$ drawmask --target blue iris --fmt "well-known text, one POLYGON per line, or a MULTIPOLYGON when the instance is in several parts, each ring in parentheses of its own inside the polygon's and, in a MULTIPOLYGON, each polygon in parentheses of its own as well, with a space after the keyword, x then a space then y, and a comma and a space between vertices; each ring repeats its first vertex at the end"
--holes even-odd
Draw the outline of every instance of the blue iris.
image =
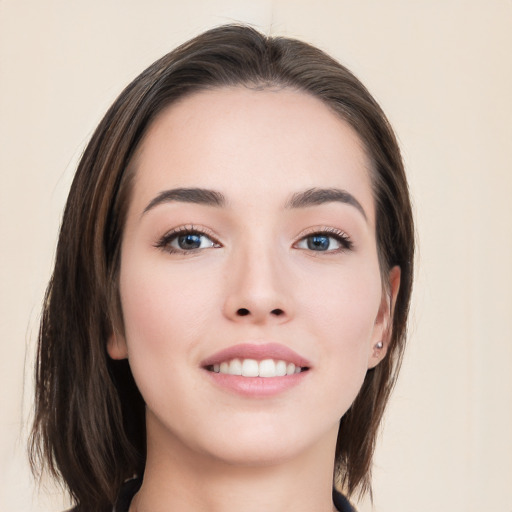
POLYGON ((184 250, 188 250, 200 248, 201 244, 202 235, 189 233, 190 234, 180 235, 178 238, 178 244, 180 248, 184 250))
POLYGON ((307 238, 307 245, 308 249, 316 251, 325 251, 329 248, 330 242, 330 237, 323 235, 314 235, 307 238))

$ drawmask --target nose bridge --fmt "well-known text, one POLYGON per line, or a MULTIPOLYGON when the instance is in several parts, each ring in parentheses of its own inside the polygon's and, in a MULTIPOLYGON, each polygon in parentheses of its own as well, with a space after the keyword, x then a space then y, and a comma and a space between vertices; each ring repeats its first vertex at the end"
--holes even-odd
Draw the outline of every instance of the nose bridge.
POLYGON ((226 303, 226 314, 233 319, 245 318, 245 321, 262 322, 272 319, 279 319, 283 320, 291 315, 290 289, 286 286, 285 267, 278 241, 268 236, 252 236, 233 250, 232 259, 228 273, 228 281, 226 303))

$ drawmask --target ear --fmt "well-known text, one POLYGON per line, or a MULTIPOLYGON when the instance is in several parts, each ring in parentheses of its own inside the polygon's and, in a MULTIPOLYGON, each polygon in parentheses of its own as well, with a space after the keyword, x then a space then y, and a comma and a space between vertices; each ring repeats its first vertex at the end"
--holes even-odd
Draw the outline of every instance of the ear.
POLYGON ((391 339, 394 307, 400 286, 401 271, 400 267, 396 266, 390 270, 388 277, 388 285, 382 295, 381 302, 375 323, 372 338, 368 363, 368 369, 373 368, 379 364, 382 359, 386 356, 389 345, 391 339))
POLYGON ((128 353, 126 341, 122 334, 113 332, 107 341, 107 351, 109 355, 112 359, 119 360, 125 359, 128 357, 128 353))

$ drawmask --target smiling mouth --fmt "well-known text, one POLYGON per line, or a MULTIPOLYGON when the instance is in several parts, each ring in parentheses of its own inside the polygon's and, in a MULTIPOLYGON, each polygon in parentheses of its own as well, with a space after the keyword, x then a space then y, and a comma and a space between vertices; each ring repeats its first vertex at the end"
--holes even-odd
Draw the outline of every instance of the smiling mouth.
POLYGON ((293 363, 284 360, 266 359, 260 361, 248 358, 244 359, 235 358, 230 360, 206 366, 205 369, 211 372, 229 375, 247 377, 259 377, 266 378, 283 377, 300 373, 309 370, 309 368, 298 366, 293 363))

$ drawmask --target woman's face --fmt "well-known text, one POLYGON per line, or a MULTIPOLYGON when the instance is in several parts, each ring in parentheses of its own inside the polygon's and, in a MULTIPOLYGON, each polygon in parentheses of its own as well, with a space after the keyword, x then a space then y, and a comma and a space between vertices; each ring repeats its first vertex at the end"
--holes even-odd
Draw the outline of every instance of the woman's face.
POLYGON ((128 357, 134 377, 146 404, 149 445, 237 463, 275 463, 327 442, 333 450, 339 421, 356 397, 368 368, 377 364, 387 350, 374 348, 383 339, 389 322, 389 300, 382 290, 375 235, 375 214, 370 181, 369 161, 355 132, 320 101, 304 93, 285 89, 256 91, 240 87, 196 93, 170 106, 154 121, 132 161, 136 176, 122 243, 120 290, 125 334, 111 337, 107 348, 114 359, 128 357))

